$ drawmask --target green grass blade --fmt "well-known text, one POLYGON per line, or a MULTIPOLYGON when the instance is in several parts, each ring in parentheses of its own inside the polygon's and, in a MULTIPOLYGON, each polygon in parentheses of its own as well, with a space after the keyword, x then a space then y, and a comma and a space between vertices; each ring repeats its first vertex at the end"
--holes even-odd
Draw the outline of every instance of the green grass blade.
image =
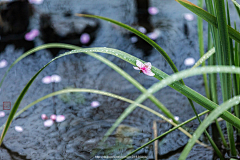
POLYGON ((203 55, 205 56, 203 56, 196 62, 192 68, 192 69, 198 67, 199 66, 210 57, 215 53, 215 49, 213 46, 213 48, 208 51, 208 52, 203 55))
MULTIPOLYGON (((52 48, 56 48, 75 49, 80 49, 82 48, 77 46, 66 44, 56 43, 52 43, 50 44, 46 44, 35 48, 28 51, 22 55, 13 62, 5 73, 2 79, 0 85, 0 89, 2 85, 2 84, 8 73, 14 65, 15 65, 21 60, 27 56, 35 52, 43 49, 52 48)), ((95 58, 99 60, 107 65, 113 69, 117 72, 127 80, 132 83, 135 87, 139 89, 141 92, 146 93, 147 90, 139 83, 133 78, 132 77, 110 61, 105 58, 94 53, 90 54, 95 58)), ((149 95, 149 99, 161 110, 162 110, 164 114, 165 114, 170 118, 176 123, 178 123, 179 122, 175 120, 173 115, 172 114, 157 98, 152 95, 149 95)))
POLYGON ((76 16, 83 17, 95 18, 107 21, 122 27, 137 35, 147 42, 152 46, 160 53, 162 54, 162 55, 169 64, 171 68, 172 68, 174 72, 178 72, 178 70, 173 62, 166 52, 155 42, 147 36, 139 31, 135 29, 130 26, 120 22, 116 21, 112 19, 100 16, 84 14, 76 14, 76 16))
POLYGON ((193 136, 194 137, 190 139, 187 145, 186 145, 179 158, 179 160, 185 160, 187 157, 196 140, 200 137, 204 130, 210 125, 212 121, 218 117, 224 112, 233 106, 237 104, 239 104, 240 100, 240 96, 237 96, 225 102, 221 105, 215 109, 210 114, 197 129, 194 133, 193 136))
MULTIPOLYGON (((228 32, 227 21, 226 16, 225 5, 224 1, 214 0, 215 4, 217 21, 218 23, 218 29, 221 45, 222 47, 221 54, 223 57, 223 65, 229 65, 231 64, 231 60, 230 45, 228 32)), ((222 78, 223 84, 222 88, 223 90, 223 101, 226 101, 231 98, 232 85, 231 76, 230 74, 223 74, 223 80, 222 78)), ((226 123, 228 136, 231 154, 232 156, 236 156, 237 154, 233 133, 233 128, 231 124, 227 122, 226 123)))
MULTIPOLYGON (((207 12, 201 8, 190 2, 186 0, 175 0, 185 7, 194 13, 202 18, 209 23, 210 23, 215 27, 217 28, 218 27, 216 17, 211 14, 207 12)), ((240 33, 232 28, 233 27, 228 26, 228 30, 229 34, 230 37, 235 40, 239 43, 240 43, 240 33)))
MULTIPOLYGON (((91 52, 100 52, 109 54, 114 55, 122 59, 131 64, 135 65, 137 58, 124 52, 114 49, 107 48, 103 47, 104 48, 98 47, 100 48, 93 48, 74 50, 61 55, 55 58, 42 68, 28 83, 18 98, 16 103, 14 105, 2 134, 1 140, 1 142, 4 137, 9 127, 13 117, 23 97, 33 81, 42 70, 55 60, 64 56, 76 53, 83 52, 88 54, 90 55, 94 54, 91 52)), ((210 110, 212 110, 218 106, 218 105, 206 98, 200 94, 192 90, 178 81, 176 81, 178 77, 178 73, 172 77, 169 76, 165 73, 154 67, 152 67, 152 71, 156 74, 155 75, 154 77, 160 80, 162 80, 161 82, 165 84, 169 84, 169 86, 175 89, 184 95, 188 96, 187 97, 192 99, 201 105, 210 110), (170 80, 171 77, 172 78, 172 81, 167 82, 166 80, 170 80)), ((229 67, 225 68, 212 67, 204 67, 200 69, 196 68, 190 71, 187 72, 189 73, 183 72, 185 73, 183 77, 187 76, 190 73, 194 72, 194 74, 199 74, 217 72, 221 72, 240 73, 240 71, 237 67, 233 69, 234 68, 229 67)), ((230 113, 226 111, 220 116, 224 119, 232 124, 238 128, 240 128, 240 120, 236 117, 230 113)), ((149 94, 153 93, 155 90, 160 88, 155 88, 152 90, 148 90, 149 94)), ((145 62, 141 60, 141 61, 145 63, 145 62)))
POLYGON ((234 0, 232 0, 233 3, 237 12, 240 18, 240 5, 234 0))
MULTIPOLYGON (((168 134, 180 127, 188 123, 197 118, 196 116, 194 117, 193 117, 178 125, 167 131, 154 139, 153 139, 142 146, 138 148, 120 160, 123 160, 132 155, 143 148, 149 145, 155 141, 168 134)), ((198 115, 199 117, 209 112, 210 111, 205 111, 199 114, 198 115)))
MULTIPOLYGON (((204 55, 204 45, 203 30, 203 22, 202 18, 198 16, 197 19, 198 29, 198 33, 199 49, 200 57, 203 57, 204 55)), ((209 87, 208 84, 207 75, 205 74, 203 74, 203 76, 205 88, 206 97, 210 99, 209 87)), ((198 5, 201 9, 203 6, 203 0, 198 0, 198 5)), ((205 61, 203 61, 202 64, 202 66, 205 66, 205 61)))
MULTIPOLYGON (((158 112, 157 112, 146 106, 135 102, 135 101, 129 99, 115 94, 109 92, 92 89, 78 88, 71 88, 69 89, 65 89, 51 93, 42 97, 26 106, 17 113, 15 115, 13 119, 14 119, 22 113, 34 105, 48 98, 58 95, 67 93, 82 92, 89 93, 93 93, 102 95, 118 99, 135 105, 152 113, 156 115, 167 122, 174 126, 177 126, 177 124, 173 122, 169 119, 164 116, 158 112)), ((182 127, 177 128, 190 138, 192 137, 190 133, 189 133, 185 130, 182 127)), ((197 141, 197 143, 205 147, 209 147, 207 145, 199 141, 197 141)), ((0 131, 1 130, 4 128, 5 124, 4 124, 0 127, 0 131)))

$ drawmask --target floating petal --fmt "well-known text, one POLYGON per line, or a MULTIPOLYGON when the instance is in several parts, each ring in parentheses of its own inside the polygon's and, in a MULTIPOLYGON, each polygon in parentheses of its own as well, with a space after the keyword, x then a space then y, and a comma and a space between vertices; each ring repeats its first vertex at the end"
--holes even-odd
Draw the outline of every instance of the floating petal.
POLYGON ((56 82, 57 83, 61 81, 61 77, 58 75, 52 75, 51 78, 51 82, 56 82))
POLYGON ((50 120, 51 118, 54 122, 56 119, 56 114, 55 116, 54 114, 50 116, 50 120))
POLYGON ((139 27, 138 30, 143 33, 145 34, 147 31, 144 27, 139 27))
POLYGON ((0 68, 3 68, 7 66, 8 64, 8 62, 4 59, 0 61, 0 68))
POLYGON ((52 77, 51 76, 47 76, 42 79, 42 83, 47 84, 51 83, 52 81, 52 77))
POLYGON ((187 66, 191 66, 195 64, 195 59, 190 57, 191 58, 187 58, 184 60, 184 64, 187 66))
POLYGON ((41 116, 42 120, 45 120, 49 118, 45 115, 47 114, 42 114, 41 116))
POLYGON ((173 118, 177 121, 180 119, 178 118, 180 117, 176 116, 173 118))
POLYGON ((36 38, 39 34, 39 30, 35 29, 34 29, 29 32, 25 34, 25 38, 27 41, 31 41, 35 39, 35 36, 36 38))
POLYGON ((155 15, 159 12, 158 8, 154 7, 150 7, 149 6, 148 11, 150 15, 155 15))
POLYGON ((194 15, 190 13, 186 13, 182 16, 184 16, 184 20, 185 19, 188 21, 193 21, 194 19, 194 15))
POLYGON ((5 112, 1 111, 0 112, 0 117, 4 117, 5 116, 5 112))
POLYGON ((29 0, 29 3, 36 4, 42 4, 44 0, 29 0))
POLYGON ((154 31, 147 34, 147 35, 150 39, 155 40, 159 37, 161 33, 160 30, 156 29, 154 31))
POLYGON ((140 69, 144 67, 144 65, 141 61, 137 60, 136 59, 136 64, 140 69))
POLYGON ((18 132, 22 132, 23 130, 24 129, 20 126, 15 126, 15 130, 18 132))
POLYGON ((138 40, 139 39, 135 36, 133 36, 132 38, 131 36, 131 41, 132 43, 136 43, 138 40))
POLYGON ((97 107, 100 106, 100 103, 97 101, 93 101, 92 103, 91 101, 91 106, 93 107, 97 107))
POLYGON ((65 116, 61 115, 57 115, 56 118, 56 122, 63 122, 65 120, 65 116))
POLYGON ((85 44, 89 43, 90 39, 90 35, 87 33, 83 33, 80 38, 80 42, 83 44, 85 44))
POLYGON ((44 125, 45 127, 49 127, 53 125, 53 123, 54 123, 52 119, 47 119, 49 120, 44 121, 44 125))

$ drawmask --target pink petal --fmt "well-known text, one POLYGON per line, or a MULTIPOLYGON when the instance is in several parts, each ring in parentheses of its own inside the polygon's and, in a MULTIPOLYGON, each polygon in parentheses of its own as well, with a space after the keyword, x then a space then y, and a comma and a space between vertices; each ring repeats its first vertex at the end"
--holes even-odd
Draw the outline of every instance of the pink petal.
POLYGON ((134 66, 132 67, 136 70, 142 70, 140 68, 134 66))
POLYGON ((56 82, 56 83, 61 81, 61 77, 58 75, 52 75, 51 78, 51 82, 56 82))
POLYGON ((29 3, 35 4, 39 4, 43 3, 44 0, 29 0, 29 3))
POLYGON ((144 67, 144 65, 141 61, 137 60, 136 61, 136 66, 137 64, 138 68, 140 68, 140 69, 144 67))
POLYGON ((44 124, 45 127, 49 127, 53 125, 53 123, 54 123, 52 119, 49 119, 45 121, 44 124))
POLYGON ((173 118, 177 121, 180 119, 178 118, 180 117, 176 116, 173 118))
POLYGON ((139 39, 135 36, 133 36, 132 38, 131 36, 131 41, 132 43, 136 43, 138 40, 139 39))
POLYGON ((41 116, 42 120, 45 120, 49 118, 45 115, 47 114, 42 114, 41 116))
POLYGON ((4 59, 0 61, 0 68, 3 68, 7 66, 8 62, 4 59))
POLYGON ((1 111, 0 112, 0 117, 4 117, 5 116, 5 112, 1 111))
POLYGON ((15 130, 18 132, 22 132, 23 130, 24 129, 20 126, 15 126, 15 130))
POLYGON ((155 40, 159 37, 161 33, 160 30, 156 29, 154 31, 147 34, 147 35, 150 39, 155 40))
POLYGON ((100 106, 100 103, 97 101, 93 101, 92 103, 91 101, 91 106, 93 107, 97 107, 100 106))
POLYGON ((61 115, 57 115, 56 118, 56 122, 63 122, 65 120, 65 116, 61 115))
POLYGON ((150 7, 149 6, 148 11, 150 15, 155 15, 159 12, 158 8, 154 7, 150 7))
POLYGON ((187 21, 193 21, 194 19, 194 15, 190 13, 186 13, 185 12, 184 17, 187 21))
POLYGON ((50 116, 50 119, 54 121, 56 120, 56 114, 55 116, 54 114, 50 116))
POLYGON ((52 82, 52 80, 51 76, 47 76, 42 79, 42 83, 47 84, 48 84, 52 82))
POLYGON ((147 66, 145 67, 150 70, 151 68, 151 64, 152 63, 148 62, 143 65, 147 66))
POLYGON ((147 31, 145 28, 140 26, 138 29, 139 31, 145 34, 147 31))
POLYGON ((83 33, 80 38, 80 42, 83 44, 85 44, 89 43, 90 39, 90 35, 87 33, 83 33))
POLYGON ((194 65, 195 61, 195 59, 190 57, 188 59, 187 57, 184 61, 184 63, 186 66, 190 66, 194 65))
POLYGON ((35 29, 34 29, 29 32, 25 34, 25 38, 27 41, 31 41, 35 39, 35 36, 36 38, 39 34, 39 30, 35 29))
POLYGON ((154 76, 155 74, 150 70, 142 70, 144 74, 145 74, 149 76, 154 76))

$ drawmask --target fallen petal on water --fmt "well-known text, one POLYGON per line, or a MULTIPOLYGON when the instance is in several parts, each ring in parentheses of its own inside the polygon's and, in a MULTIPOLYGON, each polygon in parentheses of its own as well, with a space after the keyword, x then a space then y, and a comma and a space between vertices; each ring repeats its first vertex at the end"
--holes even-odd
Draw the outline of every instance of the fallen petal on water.
POLYGON ((44 0, 29 0, 29 3, 36 4, 42 4, 44 0))
POLYGON ((160 31, 160 30, 155 29, 154 31, 147 34, 147 35, 150 39, 155 40, 159 37, 161 32, 160 31))
POLYGON ((45 127, 49 127, 53 125, 53 123, 54 123, 52 119, 49 119, 45 121, 44 124, 45 127))
POLYGON ((194 19, 194 15, 190 13, 186 13, 182 16, 184 16, 184 20, 185 19, 188 21, 193 21, 194 19))
POLYGON ((158 8, 154 7, 150 7, 149 6, 148 11, 150 15, 155 15, 159 12, 158 8))
POLYGON ((51 83, 52 81, 52 77, 51 76, 47 76, 42 79, 42 83, 47 84, 51 83))
POLYGON ((100 103, 97 101, 93 101, 92 103, 91 101, 91 106, 95 108, 96 107, 100 106, 100 103))
POLYGON ((61 81, 61 77, 58 75, 52 75, 51 78, 51 82, 56 82, 57 83, 61 81))
POLYGON ((63 122, 65 120, 65 116, 61 115, 57 115, 56 118, 56 122, 63 122))
POLYGON ((45 120, 49 118, 45 115, 47 114, 42 114, 41 116, 42 120, 45 120))
POLYGON ((8 62, 4 59, 0 61, 0 68, 3 68, 7 66, 8 64, 8 62))
POLYGON ((87 33, 83 33, 80 38, 80 42, 83 44, 85 44, 89 43, 90 39, 90 35, 87 33))
POLYGON ((23 130, 24 129, 20 126, 15 126, 15 130, 18 132, 22 132, 23 130))
POLYGON ((51 118, 54 122, 56 119, 56 114, 55 116, 54 114, 50 116, 50 120, 51 118))
POLYGON ((4 117, 5 116, 5 112, 1 111, 0 112, 0 117, 4 117))
POLYGON ((27 41, 31 41, 35 39, 35 36, 36 38, 39 34, 39 30, 35 29, 34 29, 29 32, 25 34, 25 38, 27 41))
POLYGON ((195 64, 195 59, 193 58, 187 58, 184 60, 184 64, 187 66, 190 66, 195 64))
POLYGON ((135 36, 133 36, 132 38, 131 36, 131 41, 132 43, 136 43, 138 40, 139 39, 135 36))
POLYGON ((176 116, 173 118, 177 121, 180 119, 178 118, 180 117, 176 116))
POLYGON ((145 28, 140 26, 138 29, 139 31, 145 34, 147 31, 145 28))

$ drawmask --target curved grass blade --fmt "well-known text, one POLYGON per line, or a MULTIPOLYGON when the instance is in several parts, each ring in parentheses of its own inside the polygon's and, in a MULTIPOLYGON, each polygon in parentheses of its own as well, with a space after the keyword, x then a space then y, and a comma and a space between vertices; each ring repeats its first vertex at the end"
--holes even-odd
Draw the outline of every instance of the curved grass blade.
MULTIPOLYGON (((217 21, 216 17, 199 7, 192 3, 186 0, 175 0, 185 7, 194 13, 202 18, 209 23, 211 23, 214 27, 218 28, 217 23, 217 21)), ((228 32, 230 37, 235 40, 239 43, 240 43, 240 33, 231 27, 230 26, 226 26, 228 27, 228 32)))
POLYGON ((235 96, 235 97, 225 102, 221 105, 212 111, 206 119, 200 125, 194 133, 192 138, 190 139, 188 143, 185 147, 179 158, 179 160, 184 160, 188 157, 187 156, 189 153, 195 142, 201 135, 206 128, 210 125, 212 121, 218 117, 224 112, 233 106, 239 104, 240 100, 240 96, 235 96))
MULTIPOLYGON (((143 148, 149 145, 155 141, 168 134, 180 127, 184 125, 197 118, 197 116, 195 116, 178 125, 167 131, 154 139, 153 139, 140 147, 135 150, 123 158, 121 160, 125 159, 130 156, 132 155, 143 148)), ((199 117, 209 112, 208 110, 203 112, 199 114, 198 113, 198 117, 199 117)))
MULTIPOLYGON (((78 88, 71 88, 69 89, 65 89, 51 93, 42 97, 26 106, 17 113, 15 115, 13 118, 14 119, 22 113, 34 105, 48 98, 58 95, 67 93, 80 92, 93 93, 102 95, 118 99, 129 103, 134 104, 139 107, 148 111, 156 115, 167 122, 174 126, 177 126, 177 124, 173 122, 172 121, 161 114, 144 105, 136 103, 135 101, 131 100, 126 98, 109 92, 97 90, 92 89, 78 88)), ((189 133, 185 130, 182 127, 177 128, 190 138, 192 137, 190 133, 189 133)), ((205 147, 210 147, 205 144, 199 141, 197 141, 197 143, 205 147)), ((4 123, 0 128, 1 131, 5 125, 4 123)))
POLYGON ((76 14, 76 16, 83 17, 95 18, 104 20, 112 23, 124 28, 137 35, 154 47, 158 52, 162 54, 165 59, 169 64, 171 68, 172 68, 174 72, 178 72, 178 70, 173 62, 166 52, 155 42, 147 36, 139 31, 123 23, 116 21, 112 19, 100 16, 84 14, 76 14))
MULTIPOLYGON (((52 48, 56 48, 75 49, 80 49, 82 48, 77 46, 66 44, 56 43, 52 43, 50 44, 46 44, 35 48, 30 50, 22 55, 13 62, 5 73, 2 79, 0 85, 0 89, 1 87, 3 82, 11 68, 21 60, 27 56, 35 52, 43 49, 52 48)), ((104 63, 113 69, 117 72, 127 80, 131 83, 142 92, 145 93, 148 91, 138 82, 128 74, 120 68, 110 61, 103 57, 98 55, 98 54, 93 53, 90 55, 104 63)), ((179 122, 175 120, 173 115, 172 114, 156 97, 152 95, 149 95, 149 98, 159 109, 176 123, 178 123, 179 122)))
POLYGON ((215 48, 214 47, 211 49, 206 53, 196 62, 192 68, 192 69, 197 67, 203 63, 205 61, 211 56, 215 53, 215 48))
MULTIPOLYGON (((23 97, 34 80, 42 70, 55 60, 64 56, 76 53, 83 52, 88 53, 86 54, 92 55, 93 53, 91 52, 99 52, 111 54, 116 56, 134 65, 137 59, 137 58, 126 53, 115 49, 105 48, 100 48, 93 48, 74 50, 60 55, 52 60, 36 73, 33 77, 28 83, 23 90, 15 103, 7 121, 6 125, 2 133, 2 135, 0 141, 1 143, 11 123, 12 119, 18 108, 23 97)), ((203 104, 204 107, 209 108, 209 110, 213 110, 217 105, 208 99, 204 97, 198 93, 192 90, 186 86, 177 81, 177 83, 176 80, 178 73, 172 77, 169 77, 168 75, 154 67, 152 67, 152 70, 155 74, 155 78, 159 79, 163 79, 164 84, 168 84, 169 83, 171 87, 177 90, 181 93, 185 95, 187 95, 195 100, 200 104, 203 104), (165 79, 170 79, 172 78, 174 80, 170 83, 165 81, 167 80, 165 79), (173 82, 175 82, 176 83, 170 84, 173 82)), ((237 70, 240 74, 240 69, 232 69, 231 71, 231 67, 228 67, 229 70, 225 70, 225 68, 224 67, 220 69, 215 67, 206 67, 199 69, 199 68, 193 69, 192 72, 194 71, 194 74, 201 74, 210 72, 221 72, 219 71, 225 72, 225 71, 232 73, 236 73, 237 70), (199 70, 202 71, 197 73, 195 72, 199 70), (203 72, 205 68, 208 71, 203 72)), ((238 128, 240 128, 240 120, 228 112, 226 111, 220 116, 238 128)), ((185 77, 190 73, 183 72, 183 77, 185 77)), ((156 91, 155 88, 152 90, 148 90, 149 94, 153 92, 154 91, 156 91)))

